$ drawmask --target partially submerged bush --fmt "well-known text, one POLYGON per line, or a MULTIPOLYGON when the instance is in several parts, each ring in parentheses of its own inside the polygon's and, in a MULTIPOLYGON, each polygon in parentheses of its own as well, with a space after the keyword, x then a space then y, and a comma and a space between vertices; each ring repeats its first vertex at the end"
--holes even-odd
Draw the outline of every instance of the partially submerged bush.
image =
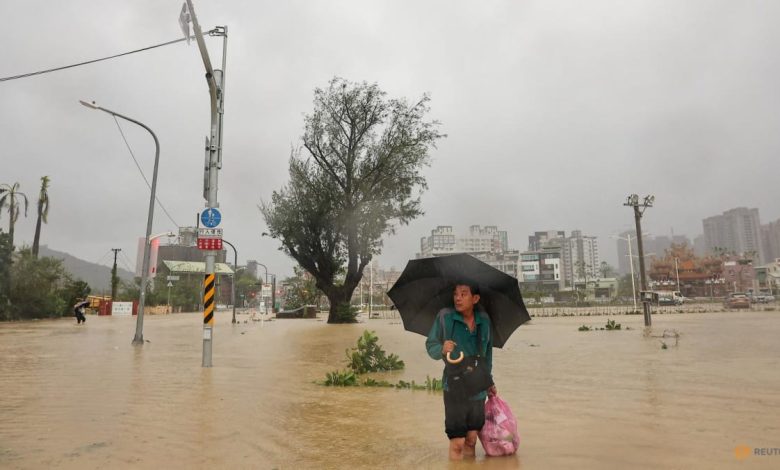
POLYGON ((358 386, 357 375, 352 371, 345 370, 343 371, 337 371, 326 373, 326 379, 323 385, 330 386, 358 386))
POLYGON ((394 370, 400 370, 404 368, 404 363, 397 355, 393 354, 387 355, 378 343, 378 338, 374 332, 366 330, 357 342, 357 347, 346 350, 346 354, 348 362, 348 367, 358 374, 363 374, 369 372, 376 372, 394 370))
POLYGON ((384 380, 380 380, 370 377, 360 380, 360 375, 369 372, 379 372, 404 369, 405 365, 396 354, 387 354, 380 346, 375 332, 366 330, 357 342, 357 347, 346 350, 347 362, 348 369, 341 371, 337 370, 326 374, 326 380, 320 384, 327 386, 361 386, 436 391, 443 390, 443 384, 441 380, 427 376, 424 385, 400 380, 394 384, 384 380))

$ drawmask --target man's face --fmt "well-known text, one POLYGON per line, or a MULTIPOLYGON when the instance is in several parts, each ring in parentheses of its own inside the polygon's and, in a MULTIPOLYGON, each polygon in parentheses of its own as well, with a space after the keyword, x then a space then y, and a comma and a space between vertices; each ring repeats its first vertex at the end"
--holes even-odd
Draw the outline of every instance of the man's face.
POLYGON ((458 312, 462 313, 466 312, 473 311, 474 305, 479 302, 480 296, 478 295, 472 295, 470 287, 466 285, 457 285, 455 288, 453 297, 455 308, 458 312))

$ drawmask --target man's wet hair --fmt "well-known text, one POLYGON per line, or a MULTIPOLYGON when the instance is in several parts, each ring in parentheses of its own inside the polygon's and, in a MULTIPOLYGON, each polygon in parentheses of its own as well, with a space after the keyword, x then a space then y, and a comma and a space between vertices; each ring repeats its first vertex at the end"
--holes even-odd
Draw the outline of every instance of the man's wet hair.
POLYGON ((471 295, 480 295, 480 291, 479 286, 476 282, 466 279, 458 279, 453 284, 453 292, 456 286, 463 285, 468 286, 470 289, 471 295))

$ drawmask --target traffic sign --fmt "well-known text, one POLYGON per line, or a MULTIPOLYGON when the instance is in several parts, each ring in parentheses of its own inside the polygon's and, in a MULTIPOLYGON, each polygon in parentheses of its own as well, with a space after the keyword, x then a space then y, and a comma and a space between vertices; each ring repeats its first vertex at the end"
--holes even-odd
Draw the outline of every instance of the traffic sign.
POLYGON ((216 227, 220 224, 221 220, 221 214, 219 210, 215 208, 208 208, 201 213, 201 221, 204 226, 210 228, 216 227))
POLYGON ((206 251, 216 250, 218 251, 223 249, 222 238, 198 238, 198 248, 202 250, 208 250, 206 251))
POLYGON ((198 228, 198 238, 222 238, 223 234, 223 229, 219 228, 198 228))
POLYGON ((198 236, 197 245, 200 250, 222 250, 223 245, 222 240, 223 230, 220 228, 198 228, 198 236))

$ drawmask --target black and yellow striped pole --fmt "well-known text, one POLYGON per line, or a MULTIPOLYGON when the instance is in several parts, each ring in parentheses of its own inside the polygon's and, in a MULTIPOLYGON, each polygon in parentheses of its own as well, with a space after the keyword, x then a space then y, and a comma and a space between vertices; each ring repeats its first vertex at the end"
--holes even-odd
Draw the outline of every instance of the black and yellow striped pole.
POLYGON ((203 350, 202 367, 212 367, 212 344, 214 320, 216 303, 215 300, 215 286, 216 274, 211 270, 207 269, 204 278, 203 303, 204 307, 203 314, 203 350))
POLYGON ((204 281, 204 318, 203 316, 204 327, 213 327, 214 320, 215 298, 215 273, 205 274, 204 281))

